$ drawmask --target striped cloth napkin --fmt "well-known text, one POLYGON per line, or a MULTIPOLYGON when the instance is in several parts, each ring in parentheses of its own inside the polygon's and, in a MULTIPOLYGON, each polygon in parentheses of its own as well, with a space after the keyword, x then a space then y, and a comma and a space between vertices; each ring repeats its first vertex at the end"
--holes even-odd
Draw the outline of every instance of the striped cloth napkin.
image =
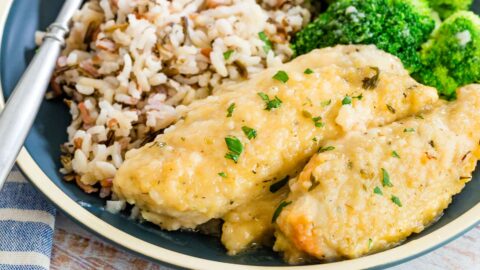
POLYGON ((0 270, 33 269, 49 269, 55 220, 55 208, 29 183, 16 167, 14 167, 0 193, 0 270))

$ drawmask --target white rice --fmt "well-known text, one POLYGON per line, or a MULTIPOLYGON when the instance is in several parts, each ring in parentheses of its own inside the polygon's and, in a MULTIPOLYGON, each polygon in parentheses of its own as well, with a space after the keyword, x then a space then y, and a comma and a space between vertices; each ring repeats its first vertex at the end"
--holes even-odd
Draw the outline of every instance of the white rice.
POLYGON ((68 141, 62 147, 64 154, 61 159, 66 180, 75 180, 79 186, 87 192, 96 192, 100 187, 100 196, 105 197, 109 195, 112 181, 117 170, 122 163, 126 151, 141 146, 175 121, 177 117, 176 106, 190 104, 193 100, 207 97, 217 86, 246 79, 255 73, 289 60, 293 54, 288 45, 290 37, 310 21, 309 7, 301 0, 173 0, 90 0, 74 15, 74 24, 52 80, 53 91, 49 96, 67 95, 66 103, 72 116, 72 122, 68 129, 68 141), (273 45, 271 50, 265 49, 266 43, 258 37, 260 32, 264 32, 273 45))

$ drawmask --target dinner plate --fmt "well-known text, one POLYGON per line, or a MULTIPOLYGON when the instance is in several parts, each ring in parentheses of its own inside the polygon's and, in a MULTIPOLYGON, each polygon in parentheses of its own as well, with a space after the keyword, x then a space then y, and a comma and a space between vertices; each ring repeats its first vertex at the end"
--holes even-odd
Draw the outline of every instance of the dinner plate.
MULTIPOLYGON (((61 210, 79 224, 114 244, 155 261, 175 267, 202 269, 261 269, 270 266, 280 266, 284 269, 352 269, 381 268, 403 262, 428 252, 444 244, 467 231, 478 223, 480 218, 480 170, 475 171, 473 179, 460 195, 456 196, 442 218, 436 223, 421 233, 412 236, 403 244, 395 248, 362 258, 318 265, 290 266, 285 265, 279 256, 267 248, 260 248, 235 256, 227 256, 218 238, 189 232, 166 232, 149 223, 139 223, 128 218, 126 214, 115 215, 105 211, 104 201, 93 195, 84 194, 75 184, 63 181, 59 169, 60 144, 67 140, 66 129, 71 117, 60 99, 44 102, 17 161, 18 165, 33 184, 61 210)), ((37 29, 44 29, 53 21, 63 2, 59 0, 0 0, 0 31, 2 35, 0 54, 0 77, 1 81, 0 104, 3 100, 2 95, 8 97, 35 52, 34 33, 37 29)))

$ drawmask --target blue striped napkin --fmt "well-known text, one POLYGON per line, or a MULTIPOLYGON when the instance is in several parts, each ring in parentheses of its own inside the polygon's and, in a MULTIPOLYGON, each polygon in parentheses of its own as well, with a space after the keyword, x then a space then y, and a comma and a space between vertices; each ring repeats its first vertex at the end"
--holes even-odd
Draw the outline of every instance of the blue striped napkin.
POLYGON ((0 194, 0 270, 6 269, 10 270, 22 269, 49 269, 54 229, 55 215, 55 208, 28 182, 18 169, 14 167, 7 180, 0 194))

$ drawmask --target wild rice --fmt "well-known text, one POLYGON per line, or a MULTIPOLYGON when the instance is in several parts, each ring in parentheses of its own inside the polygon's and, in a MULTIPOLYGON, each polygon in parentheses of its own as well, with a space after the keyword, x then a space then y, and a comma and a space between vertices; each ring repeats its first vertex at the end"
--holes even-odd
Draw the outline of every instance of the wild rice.
MULTIPOLYGON (((301 29, 310 19, 309 6, 302 0, 266 0, 257 2, 252 0, 90 0, 75 14, 73 27, 52 79, 52 92, 47 96, 56 97, 64 93, 67 97, 64 101, 70 109, 72 121, 67 130, 69 140, 62 146, 61 171, 69 181, 75 180, 79 186, 87 192, 100 191, 100 196, 107 197, 117 169, 122 163, 125 152, 133 148, 137 148, 149 141, 176 120, 177 114, 176 106, 189 104, 194 100, 206 97, 218 86, 246 79, 256 72, 289 60, 293 54, 288 45, 291 35, 301 29)), ((121 208, 115 205, 115 211, 121 208)))

